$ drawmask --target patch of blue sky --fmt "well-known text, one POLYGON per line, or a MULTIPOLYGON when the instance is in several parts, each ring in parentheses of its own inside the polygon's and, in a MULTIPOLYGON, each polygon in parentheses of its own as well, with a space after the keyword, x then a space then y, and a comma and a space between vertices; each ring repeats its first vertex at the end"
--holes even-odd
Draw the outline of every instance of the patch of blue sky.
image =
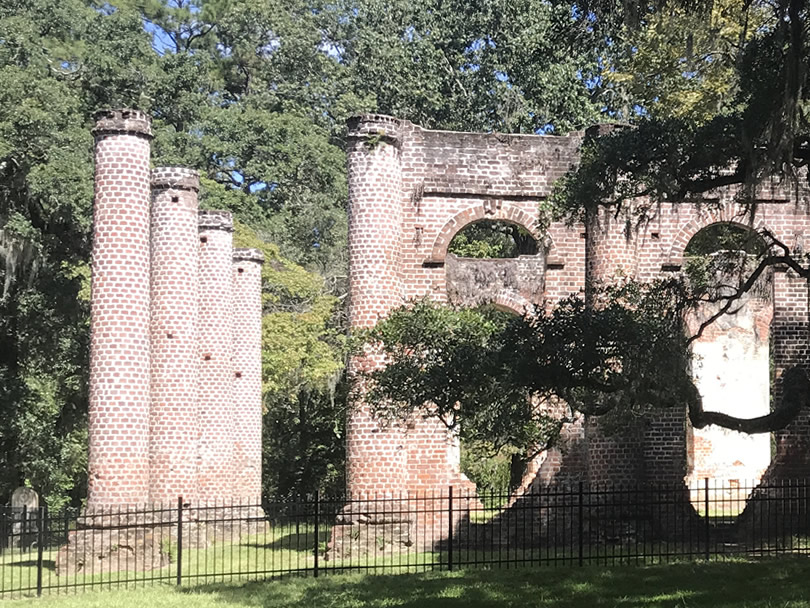
POLYGON ((273 38, 264 45, 259 49, 262 55, 266 57, 273 53, 281 47, 281 40, 278 38, 273 38))
POLYGON ((116 11, 117 7, 110 3, 101 3, 94 7, 96 11, 105 15, 110 15, 116 11))
POLYGON ((319 46, 319 50, 324 53, 329 57, 340 63, 342 63, 345 52, 345 47, 331 40, 324 39, 319 46))
POLYGON ((146 19, 142 19, 144 30, 151 36, 153 49, 161 56, 168 52, 173 52, 175 48, 174 42, 165 30, 154 23, 146 19))
POLYGON ((575 74, 576 78, 584 84, 587 89, 591 91, 599 87, 603 84, 603 77, 599 74, 590 74, 586 75, 582 70, 577 70, 575 74))
POLYGON ((465 48, 465 54, 476 53, 486 48, 490 48, 492 49, 496 48, 496 44, 491 37, 483 37, 475 40, 469 45, 465 48))

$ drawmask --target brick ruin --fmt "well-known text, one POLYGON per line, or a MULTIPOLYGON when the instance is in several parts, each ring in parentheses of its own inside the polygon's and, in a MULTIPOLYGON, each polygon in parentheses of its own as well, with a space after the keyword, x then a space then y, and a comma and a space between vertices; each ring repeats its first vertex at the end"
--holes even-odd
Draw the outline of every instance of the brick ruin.
POLYGON ((150 505, 175 505, 180 495, 190 506, 252 500, 258 504, 261 494, 261 277, 262 253, 256 250, 233 248, 233 220, 227 211, 198 211, 199 176, 194 170, 172 167, 150 168, 151 125, 148 115, 131 109, 99 112, 95 128, 95 191, 92 265, 88 513, 150 505))
MULTIPOLYGON (((553 183, 577 163, 581 143, 610 129, 604 125, 562 136, 485 134, 427 130, 409 122, 380 114, 351 118, 348 135, 349 205, 350 327, 366 328, 406 301, 425 297, 455 304, 491 303, 520 315, 535 305, 545 308, 570 295, 591 293, 591 286, 628 278, 651 280, 682 271, 687 244, 701 230, 722 221, 769 231, 800 254, 810 233, 809 193, 772 182, 757 189, 753 215, 735 202, 737 191, 731 187, 709 192, 701 200, 660 204, 644 222, 631 213, 603 212, 586 227, 552 223, 546 232, 538 229, 539 204, 550 195, 553 183), (459 259, 447 251, 451 241, 464 227, 484 219, 522 225, 540 245, 538 255, 496 260, 459 259)), ((529 467, 532 477, 524 486, 559 479, 625 483, 692 483, 705 476, 748 479, 765 474, 774 479, 803 476, 810 472, 810 415, 805 413, 776 435, 772 460, 768 435, 748 440, 734 432, 689 428, 684 411, 663 412, 643 427, 628 429, 623 437, 604 434, 597 419, 586 419, 566 429, 561 447, 543 454, 529 467)), ((696 345, 698 383, 708 409, 750 417, 769 412, 771 394, 779 399, 779 380, 785 369, 808 360, 808 284, 785 268, 776 268, 756 295, 749 298, 739 312, 713 327, 696 345), (773 358, 774 380, 769 379, 768 358, 773 358)), ((468 492, 473 486, 459 470, 457 441, 433 421, 415 420, 403 427, 381 425, 360 401, 351 410, 347 434, 347 483, 352 496, 413 495, 455 487, 468 492)), ((371 352, 350 362, 353 370, 382 364, 379 356, 371 352)))
MULTIPOLYGON (((92 268, 89 475, 85 538, 75 532, 72 544, 91 543, 106 509, 175 504, 179 495, 191 505, 259 499, 261 491, 261 253, 232 249, 233 218, 225 211, 198 211, 199 175, 184 168, 150 168, 151 123, 145 114, 130 109, 100 112, 95 128, 95 194, 92 268)), ((572 294, 590 294, 592 286, 629 277, 647 281, 681 271, 688 242, 702 229, 723 221, 767 229, 800 252, 810 231, 807 192, 773 183, 759 189, 753 217, 737 204, 733 187, 708 193, 701 201, 660 204, 646 220, 604 212, 586 227, 553 223, 543 232, 538 227, 538 209, 557 179, 576 164, 583 139, 600 136, 603 126, 562 136, 484 134, 433 131, 388 116, 368 115, 350 120, 347 144, 349 184, 350 327, 369 327, 405 301, 425 297, 456 304, 491 303, 519 315, 535 306, 547 307, 572 294), (537 254, 494 260, 463 259, 448 253, 450 242, 461 229, 483 219, 522 225, 539 245, 537 254)), ((737 438, 729 445, 745 454, 726 462, 712 429, 701 435, 688 428, 684 411, 667 412, 622 436, 607 435, 594 418, 567 427, 561 445, 533 461, 525 487, 557 479, 631 483, 662 482, 683 484, 704 476, 760 475, 786 479, 810 473, 810 417, 806 412, 775 436, 775 456, 766 458, 763 444, 746 444, 737 438)), ((808 359, 808 285, 785 268, 776 268, 760 291, 734 317, 714 327, 696 346, 704 363, 698 379, 709 410, 730 406, 716 401, 734 382, 737 401, 756 393, 756 404, 727 411, 757 415, 778 395, 783 371, 808 359), (725 385, 712 383, 746 361, 751 366, 725 385), (773 359, 774 382, 766 371, 768 359, 773 359)), ((459 470, 459 442, 437 421, 416 419, 404 426, 380 424, 362 402, 354 403, 346 429, 347 488, 353 498, 415 496, 455 490, 474 495, 475 487, 459 470)), ((383 364, 379 356, 372 352, 350 361, 349 371, 383 364)), ((354 502, 337 520, 353 524, 363 513, 362 502, 354 502)), ((333 548, 340 545, 339 525, 333 535, 333 548)))

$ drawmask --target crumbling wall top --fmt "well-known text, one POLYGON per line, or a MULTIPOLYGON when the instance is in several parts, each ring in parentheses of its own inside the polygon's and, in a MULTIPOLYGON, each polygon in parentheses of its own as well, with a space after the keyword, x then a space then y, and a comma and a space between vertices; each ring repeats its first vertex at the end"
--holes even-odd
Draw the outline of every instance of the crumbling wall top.
POLYGON ((403 127, 405 121, 391 116, 379 114, 364 114, 350 117, 347 122, 349 137, 370 139, 376 138, 393 143, 397 143, 400 139, 403 127))
POLYGON ((236 262, 255 262, 260 264, 264 264, 264 255, 260 250, 248 248, 235 248, 233 251, 233 260, 236 262))
POLYGON ((159 167, 152 170, 151 179, 151 187, 154 189, 174 189, 199 191, 200 181, 198 172, 189 168, 179 167, 159 167))
POLYGON ((220 210, 203 210, 198 212, 198 225, 200 230, 221 230, 231 232, 233 231, 233 220, 231 212, 220 210))
POLYGON ((116 133, 128 133, 141 135, 151 139, 152 135, 151 126, 151 117, 147 114, 139 110, 129 109, 106 109, 94 113, 95 125, 92 131, 95 136, 116 133))

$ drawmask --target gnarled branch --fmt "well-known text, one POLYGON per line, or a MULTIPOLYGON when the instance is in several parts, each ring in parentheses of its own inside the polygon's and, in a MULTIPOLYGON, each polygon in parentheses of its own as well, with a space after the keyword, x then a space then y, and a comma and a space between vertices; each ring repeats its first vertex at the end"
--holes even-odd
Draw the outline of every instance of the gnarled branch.
POLYGON ((785 371, 782 381, 782 400, 778 407, 767 415, 749 419, 739 418, 731 415, 718 412, 708 412, 703 409, 703 401, 697 389, 693 384, 688 406, 689 418, 694 428, 700 429, 712 424, 724 428, 749 434, 767 433, 782 429, 795 419, 803 407, 807 405, 810 394, 810 379, 805 369, 794 367, 785 371))

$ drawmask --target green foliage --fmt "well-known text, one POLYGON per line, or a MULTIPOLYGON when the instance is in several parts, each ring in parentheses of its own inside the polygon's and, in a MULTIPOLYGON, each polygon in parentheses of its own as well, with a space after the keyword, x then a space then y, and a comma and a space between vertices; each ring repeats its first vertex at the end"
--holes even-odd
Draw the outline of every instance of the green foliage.
POLYGON ((448 247, 448 251, 460 257, 481 258, 510 258, 525 254, 532 255, 537 253, 537 243, 526 229, 517 225, 496 221, 484 220, 468 225, 456 234, 448 247))
POLYGON ((740 251, 752 255, 761 255, 764 251, 765 245, 760 235, 755 231, 747 227, 731 223, 717 223, 704 228, 694 235, 685 248, 685 255, 690 256, 706 256, 722 251, 740 251))
MULTIPOLYGON (((652 206, 661 201, 689 199, 723 186, 741 185, 738 198, 744 205, 755 201, 755 184, 777 175, 797 180, 807 161, 806 143, 810 135, 806 109, 807 99, 806 75, 808 10, 801 0, 781 0, 773 4, 727 0, 706 5, 699 12, 687 2, 683 10, 654 2, 645 13, 627 21, 629 41, 612 55, 616 67, 608 77, 615 89, 626 85, 631 103, 616 104, 636 110, 620 112, 620 117, 637 121, 632 129, 617 132, 585 145, 581 164, 558 183, 553 197, 558 214, 575 220, 597 205, 622 207, 638 197, 647 197, 652 206)), ((616 24, 607 7, 620 5, 609 0, 601 4, 596 19, 616 24)), ((634 200, 634 211, 644 216, 651 207, 634 200)))
POLYGON ((420 414, 423 403, 430 403, 425 415, 438 417, 468 442, 486 442, 496 451, 507 445, 522 452, 528 445, 545 446, 556 441, 562 424, 578 412, 602 416, 607 428, 617 429, 646 416, 654 408, 681 407, 693 388, 681 320, 685 291, 678 281, 646 285, 631 283, 619 289, 606 290, 601 296, 604 305, 587 309, 583 301, 574 297, 561 302, 551 314, 505 320, 486 309, 456 310, 421 300, 397 310, 365 335, 366 348, 378 349, 386 356, 387 366, 362 375, 368 387, 367 397, 379 415, 403 419, 420 414), (572 411, 563 414, 552 405, 564 401, 572 411))
POLYGON ((760 3, 735 0, 716 0, 705 10, 674 4, 660 6, 645 17, 642 23, 626 23, 620 28, 618 49, 606 58, 612 65, 604 73, 606 89, 613 98, 613 104, 625 119, 632 119, 639 111, 656 118, 686 118, 702 124, 733 104, 740 83, 736 68, 744 44, 754 38, 767 21, 767 8, 760 3))
POLYGON ((576 19, 569 5, 530 0, 490 0, 476 4, 455 0, 446 3, 435 0, 344 0, 341 4, 346 18, 337 48, 362 96, 376 99, 376 110, 413 120, 427 127, 436 128, 530 133, 551 128, 561 133, 590 123, 598 113, 597 90, 588 88, 584 82, 599 72, 597 49, 604 46, 584 19, 576 19))
POLYGON ((326 292, 323 278, 281 257, 277 246, 266 242, 247 226, 236 223, 234 239, 235 246, 260 249, 265 257, 263 272, 263 386, 265 413, 264 420, 264 490, 268 495, 283 496, 311 493, 318 489, 333 492, 341 488, 344 458, 342 444, 345 414, 340 384, 344 365, 345 337, 337 323, 338 299, 326 292))
POLYGON ((516 452, 514 448, 503 448, 495 451, 492 444, 482 441, 477 442, 465 442, 461 444, 460 467, 470 480, 474 482, 479 496, 484 498, 488 495, 498 494, 502 495, 507 492, 510 486, 512 453, 516 452))

